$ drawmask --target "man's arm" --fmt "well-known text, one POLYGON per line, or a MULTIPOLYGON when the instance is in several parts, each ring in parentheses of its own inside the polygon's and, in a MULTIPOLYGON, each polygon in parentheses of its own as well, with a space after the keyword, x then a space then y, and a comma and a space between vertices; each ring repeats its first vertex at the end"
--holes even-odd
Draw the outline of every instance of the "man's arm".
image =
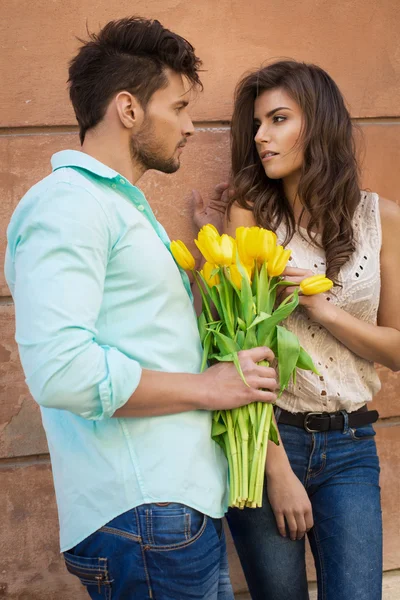
POLYGON ((111 416, 131 395, 139 383, 141 375, 141 366, 116 348, 101 345, 96 342, 96 325, 101 305, 107 264, 113 241, 110 223, 102 207, 94 197, 84 189, 68 183, 56 183, 37 199, 29 214, 15 214, 10 225, 8 255, 14 264, 15 276, 13 293, 16 317, 16 338, 27 383, 34 398, 41 406, 67 410, 88 419, 100 419, 111 416))
POLYGON ((256 364, 263 360, 273 361, 274 355, 270 349, 262 347, 239 352, 239 359, 243 373, 248 385, 244 384, 233 364, 224 362, 211 367, 201 374, 182 374, 166 373, 144 370, 138 387, 123 407, 115 412, 114 417, 130 417, 151 416, 175 413, 198 409, 213 410, 234 408, 257 401, 266 402, 274 402, 276 398, 275 390, 278 386, 274 369, 256 364))
POLYGON ((142 370, 140 364, 117 349, 96 343, 96 325, 101 305, 108 258, 113 241, 108 218, 95 198, 81 188, 64 183, 55 185, 46 198, 39 198, 32 215, 10 226, 9 253, 14 263, 16 275, 14 290, 16 317, 16 337, 27 382, 33 397, 41 406, 66 410, 88 419, 97 420, 117 416, 131 417, 168 414, 196 409, 225 408, 257 400, 272 401, 276 396, 271 392, 264 392, 262 388, 274 390, 276 386, 275 371, 256 365, 257 360, 270 356, 270 350, 246 351, 240 359, 250 387, 244 385, 232 364, 216 365, 201 375, 166 373, 142 370))

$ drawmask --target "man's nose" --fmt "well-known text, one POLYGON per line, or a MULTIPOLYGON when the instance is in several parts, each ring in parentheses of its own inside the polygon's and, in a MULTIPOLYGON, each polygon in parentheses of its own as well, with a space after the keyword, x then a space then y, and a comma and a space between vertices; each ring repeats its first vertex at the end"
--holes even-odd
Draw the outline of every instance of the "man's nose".
POLYGON ((183 125, 182 132, 185 137, 189 137, 193 135, 195 131, 195 129, 192 121, 190 117, 188 115, 183 125))

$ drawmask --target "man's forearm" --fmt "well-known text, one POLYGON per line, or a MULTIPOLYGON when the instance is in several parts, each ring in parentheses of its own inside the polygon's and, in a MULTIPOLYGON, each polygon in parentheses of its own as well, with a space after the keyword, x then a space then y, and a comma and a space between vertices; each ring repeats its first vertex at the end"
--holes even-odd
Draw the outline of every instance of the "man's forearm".
POLYGON ((157 416, 172 414, 194 410, 207 408, 207 392, 201 381, 202 377, 198 374, 174 373, 168 373, 156 371, 143 370, 140 382, 137 388, 125 404, 115 412, 113 416, 118 418, 125 417, 134 417, 157 416))
POLYGON ((242 373, 247 385, 243 381, 236 368, 232 362, 221 362, 209 368, 201 374, 169 373, 146 370, 142 370, 141 379, 134 392, 124 405, 115 411, 113 417, 140 417, 164 415, 196 410, 223 410, 235 408, 257 401, 266 402, 272 402, 276 400, 276 395, 274 391, 277 387, 276 374, 275 370, 258 364, 262 360, 273 361, 274 355, 270 349, 262 347, 239 352, 238 356, 242 373))

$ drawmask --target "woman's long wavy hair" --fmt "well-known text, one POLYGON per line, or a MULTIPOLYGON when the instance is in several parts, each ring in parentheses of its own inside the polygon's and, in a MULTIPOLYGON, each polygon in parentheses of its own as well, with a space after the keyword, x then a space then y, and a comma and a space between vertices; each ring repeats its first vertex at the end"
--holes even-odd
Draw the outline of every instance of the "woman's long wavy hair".
POLYGON ((296 224, 292 208, 283 191, 282 180, 268 179, 258 155, 254 139, 254 100, 265 91, 279 88, 284 90, 301 108, 303 115, 302 133, 299 142, 303 150, 304 158, 298 192, 303 208, 310 215, 306 233, 316 246, 323 248, 326 254, 326 274, 337 283, 340 269, 349 259, 355 248, 352 220, 356 208, 360 200, 359 173, 356 157, 352 123, 343 98, 336 84, 326 72, 315 65, 286 60, 277 62, 249 74, 240 81, 236 89, 231 129, 233 187, 236 192, 231 202, 253 211, 257 225, 276 230, 283 221, 287 231, 285 245, 290 241, 296 229, 296 224), (313 231, 317 229, 322 233, 320 242, 313 231))

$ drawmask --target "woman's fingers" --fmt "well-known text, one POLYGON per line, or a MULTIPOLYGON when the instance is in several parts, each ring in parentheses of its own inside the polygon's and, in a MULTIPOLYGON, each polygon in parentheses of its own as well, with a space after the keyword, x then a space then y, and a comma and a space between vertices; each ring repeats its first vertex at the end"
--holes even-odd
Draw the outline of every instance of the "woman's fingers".
POLYGON ((297 523, 293 513, 289 513, 285 515, 287 524, 287 527, 289 531, 289 536, 292 541, 295 541, 297 538, 297 523))
POLYGON ((279 532, 282 537, 286 537, 287 536, 285 518, 283 512, 278 512, 278 510, 275 514, 276 521, 279 532))
POLYGON ((288 279, 294 277, 300 277, 300 281, 306 277, 312 276, 314 273, 309 269, 304 269, 293 267, 287 266, 289 267, 286 267, 282 274, 284 277, 288 279))

